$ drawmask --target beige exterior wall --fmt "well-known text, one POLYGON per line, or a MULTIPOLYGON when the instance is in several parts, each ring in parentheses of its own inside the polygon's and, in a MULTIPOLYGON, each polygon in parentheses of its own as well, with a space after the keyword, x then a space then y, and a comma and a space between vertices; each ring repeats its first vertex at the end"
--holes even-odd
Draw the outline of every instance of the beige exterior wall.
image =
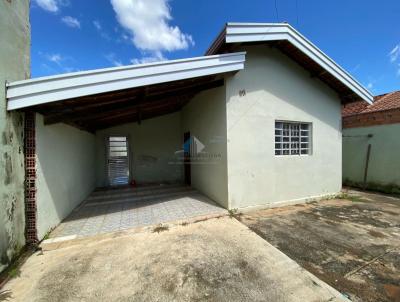
POLYGON ((238 208, 258 206, 305 199, 338 192, 341 188, 342 144, 340 100, 335 92, 317 79, 311 78, 308 72, 277 50, 264 46, 245 47, 247 52, 245 69, 227 80, 227 102, 228 176, 229 208, 238 208), (275 120, 299 121, 312 123, 312 154, 308 156, 275 156, 274 147, 274 132, 275 120), (240 97, 239 90, 245 90, 247 95, 240 97))
POLYGON ((218 203, 227 208, 228 204, 226 140, 226 108, 225 87, 220 87, 200 93, 185 106, 182 111, 182 137, 185 132, 190 131, 191 135, 197 138, 205 147, 201 155, 201 159, 197 160, 195 159, 191 166, 191 178, 192 186, 218 203))
POLYGON ((140 125, 137 123, 130 123, 99 131, 96 134, 96 139, 97 159, 96 163, 97 171, 97 186, 107 186, 108 182, 107 176, 106 159, 106 146, 107 136, 116 135, 128 136, 130 153, 130 172, 131 178, 135 179, 137 183, 178 183, 183 181, 182 165, 178 164, 174 164, 177 159, 176 151, 182 149, 181 122, 180 112, 178 112, 151 119, 142 121, 140 125))
POLYGON ((25 244, 24 181, 25 172, 23 150, 23 140, 24 118, 23 113, 6 111, 5 81, 23 80, 30 77, 30 34, 29 11, 29 0, 9 1, 2 0, 0 4, 0 194, 1 198, 0 207, 0 273, 11 261, 25 244))
POLYGON ((367 182, 382 185, 395 185, 400 187, 400 124, 391 124, 387 125, 343 129, 343 180, 358 183, 363 183, 368 144, 371 144, 371 148, 367 182), (372 138, 367 136, 372 133, 372 138))
POLYGON ((96 169, 95 156, 95 135, 88 133, 64 124, 59 124, 48 126, 44 126, 43 121, 43 116, 36 114, 36 121, 37 175, 37 217, 38 238, 41 239, 62 220, 68 216, 74 208, 82 202, 92 191, 95 187, 95 173, 96 169))

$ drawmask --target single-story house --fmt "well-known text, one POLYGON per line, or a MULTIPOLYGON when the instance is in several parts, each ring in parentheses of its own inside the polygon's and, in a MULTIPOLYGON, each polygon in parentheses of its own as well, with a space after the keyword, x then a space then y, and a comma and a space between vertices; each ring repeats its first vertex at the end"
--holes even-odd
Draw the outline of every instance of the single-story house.
POLYGON ((389 193, 395 193, 400 194, 400 91, 396 91, 374 97, 374 104, 369 104, 360 100, 360 101, 347 104, 343 106, 342 114, 343 118, 343 174, 344 184, 353 186, 362 187, 389 193))
POLYGON ((227 209, 260 207, 287 202, 298 202, 340 192, 342 184, 342 129, 341 106, 359 99, 372 104, 373 96, 348 73, 296 30, 288 24, 228 23, 212 44, 204 56, 192 58, 87 71, 7 83, 7 110, 25 111, 25 153, 28 212, 27 223, 31 232, 40 238, 63 219, 89 194, 97 187, 120 185, 156 183, 186 183, 227 209))

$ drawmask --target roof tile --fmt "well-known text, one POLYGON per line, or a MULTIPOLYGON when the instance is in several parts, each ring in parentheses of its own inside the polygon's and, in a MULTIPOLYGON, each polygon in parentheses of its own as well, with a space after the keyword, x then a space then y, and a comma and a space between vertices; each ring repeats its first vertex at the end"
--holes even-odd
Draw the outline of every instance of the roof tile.
POLYGON ((374 102, 370 105, 363 101, 359 101, 347 104, 342 107, 342 116, 345 117, 353 115, 383 111, 392 109, 396 109, 400 108, 400 91, 395 91, 389 93, 377 96, 374 97, 374 102))

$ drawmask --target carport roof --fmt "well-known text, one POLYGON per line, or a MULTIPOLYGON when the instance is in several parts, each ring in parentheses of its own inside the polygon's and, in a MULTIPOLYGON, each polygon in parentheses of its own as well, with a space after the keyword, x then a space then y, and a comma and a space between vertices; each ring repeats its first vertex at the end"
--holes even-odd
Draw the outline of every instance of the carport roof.
POLYGON ((7 83, 7 110, 29 110, 43 114, 45 125, 62 122, 90 132, 124 123, 135 122, 178 111, 195 95, 201 91, 218 87, 224 85, 224 80, 220 75, 231 72, 235 72, 244 68, 245 52, 214 55, 192 58, 95 70, 40 78, 22 81, 7 83))
POLYGON ((340 66, 300 33, 287 23, 227 23, 222 31, 214 41, 205 54, 208 55, 230 52, 242 44, 267 44, 278 49, 309 71, 312 77, 317 77, 337 92, 340 96, 343 104, 362 99, 370 104, 374 101, 372 94, 347 72, 340 66))
POLYGON ((108 92, 188 79, 213 75, 240 70, 244 68, 245 52, 214 55, 184 59, 167 61, 145 64, 133 65, 66 74, 7 83, 7 110, 13 110, 63 100, 108 92))

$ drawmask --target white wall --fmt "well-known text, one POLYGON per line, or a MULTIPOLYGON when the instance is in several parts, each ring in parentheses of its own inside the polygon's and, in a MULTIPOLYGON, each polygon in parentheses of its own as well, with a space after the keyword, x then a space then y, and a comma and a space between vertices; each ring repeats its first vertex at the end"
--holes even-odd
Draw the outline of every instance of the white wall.
POLYGON ((173 163, 178 156, 174 153, 182 148, 183 137, 181 134, 181 123, 180 112, 142 121, 140 125, 137 123, 130 123, 98 131, 96 134, 97 158, 97 186, 107 186, 108 182, 107 178, 106 159, 106 141, 108 136, 113 135, 117 135, 128 136, 130 153, 130 175, 139 183, 177 183, 183 181, 182 165, 173 163))
POLYGON ((48 126, 43 125, 43 116, 36 114, 36 121, 37 185, 38 236, 40 240, 48 231, 54 227, 70 214, 72 210, 84 200, 92 191, 95 187, 95 135, 88 133, 64 124, 59 124, 48 126))
POLYGON ((400 187, 400 162, 399 158, 400 150, 400 124, 389 124, 369 127, 348 128, 343 130, 344 137, 343 142, 343 180, 362 184, 364 179, 364 173, 366 162, 367 150, 369 143, 371 146, 370 157, 368 171, 367 183, 373 183, 381 185, 394 185, 400 187), (367 136, 372 133, 372 138, 367 136))
POLYGON ((223 206, 228 208, 227 173, 226 146, 226 117, 225 86, 202 92, 189 102, 182 110, 182 134, 188 131, 206 146, 201 155, 202 159, 198 161, 194 160, 191 166, 191 178, 192 186, 198 190, 223 206))
POLYGON ((311 78, 308 72, 277 50, 264 46, 254 46, 245 48, 247 52, 245 69, 227 80, 227 127, 228 149, 228 187, 230 208, 238 208, 303 199, 338 192, 341 188, 341 122, 340 101, 336 93, 317 79, 311 78), (274 128, 275 120, 311 122, 313 131, 313 149, 311 156, 274 156, 274 128), (239 90, 246 90, 246 95, 239 98, 239 90))

